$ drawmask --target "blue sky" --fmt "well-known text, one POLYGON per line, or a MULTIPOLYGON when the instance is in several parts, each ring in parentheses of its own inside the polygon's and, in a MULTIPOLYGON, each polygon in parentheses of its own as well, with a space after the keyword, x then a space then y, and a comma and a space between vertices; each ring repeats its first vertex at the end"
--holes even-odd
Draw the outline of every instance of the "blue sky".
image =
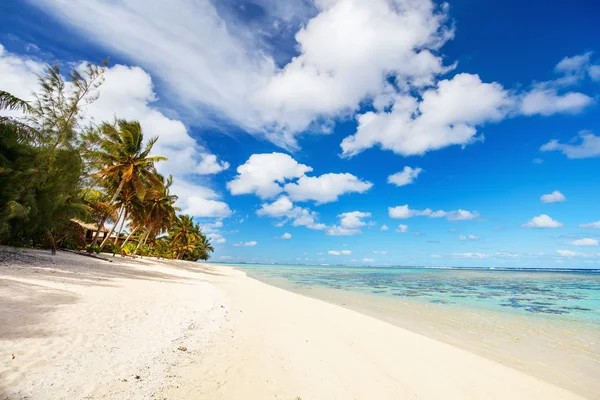
POLYGON ((541 1, 480 2, 459 0, 444 4, 427 0, 346 0, 222 2, 107 0, 63 2, 58 0, 30 1, 10 0, 0 3, 4 23, 0 28, 0 88, 27 98, 44 63, 60 62, 65 68, 112 57, 99 100, 88 108, 86 117, 98 121, 116 116, 140 120, 147 135, 159 135, 158 151, 170 157, 160 170, 174 175, 181 208, 198 218, 213 239, 216 261, 231 261, 384 265, 600 267, 600 130, 598 107, 600 90, 599 5, 592 1, 574 1, 553 6, 541 1))

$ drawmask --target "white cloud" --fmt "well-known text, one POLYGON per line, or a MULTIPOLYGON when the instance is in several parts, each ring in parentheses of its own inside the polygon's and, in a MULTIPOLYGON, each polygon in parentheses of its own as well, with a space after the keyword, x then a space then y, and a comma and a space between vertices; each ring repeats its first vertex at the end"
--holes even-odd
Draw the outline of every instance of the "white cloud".
POLYGON ((516 258, 520 257, 520 254, 516 253, 509 252, 503 251, 499 251, 501 252, 497 252, 493 255, 496 257, 505 258, 516 258))
POLYGON ((368 263, 376 262, 375 261, 375 259, 369 258, 363 258, 363 260, 361 261, 368 263))
POLYGON ((313 200, 318 204, 327 203, 337 201, 339 196, 348 193, 363 193, 370 189, 374 184, 364 181, 349 173, 342 173, 338 174, 330 173, 315 177, 301 176, 296 183, 289 183, 285 185, 284 189, 293 201, 302 201, 313 200))
POLYGON ((226 238, 223 237, 222 234, 214 232, 215 233, 209 233, 206 235, 210 238, 212 242, 218 244, 222 244, 226 243, 226 238))
POLYGON ((343 213, 337 216, 340 220, 340 225, 331 226, 331 227, 327 229, 327 235, 334 236, 349 236, 360 233, 362 232, 360 228, 368 224, 362 219, 371 217, 371 213, 367 212, 354 211, 352 212, 343 213))
POLYGON ((294 208, 294 206, 287 196, 281 196, 276 200, 272 203, 266 203, 262 204, 261 208, 256 213, 261 216, 264 215, 272 217, 290 217, 290 214, 294 208))
POLYGON ((329 253, 327 254, 336 256, 345 255, 351 255, 352 252, 349 250, 343 250, 339 251, 333 250, 331 250, 327 252, 329 253))
POLYGON ((373 251, 374 254, 378 254, 385 255, 387 254, 387 251, 373 251))
POLYGON ((254 194, 264 199, 273 197, 286 191, 291 201, 304 201, 313 200, 318 204, 337 201, 340 195, 348 193, 363 193, 372 187, 372 183, 361 180, 352 174, 344 173, 330 173, 315 177, 307 177, 304 173, 312 171, 311 167, 297 162, 287 154, 281 153, 272 153, 268 154, 254 154, 242 165, 237 168, 238 175, 226 185, 233 195, 248 194, 254 194))
POLYGON ((459 235, 459 240, 464 241, 471 241, 479 239, 479 236, 474 235, 470 234, 467 236, 463 235, 459 235))
POLYGON ((582 253, 576 252, 569 250, 557 250, 558 255, 562 257, 576 257, 581 256, 584 254, 582 253))
POLYGON ((250 241, 246 242, 242 242, 234 244, 232 245, 235 247, 253 247, 257 245, 257 241, 250 241))
POLYGON ((542 151, 560 151, 570 159, 577 159, 597 157, 600 156, 600 136, 597 136, 588 131, 581 131, 578 138, 574 138, 571 142, 572 143, 580 139, 580 144, 571 144, 561 143, 557 140, 552 140, 544 145, 539 149, 542 151))
POLYGON ((482 259, 487 258, 490 256, 488 254, 482 253, 454 253, 451 255, 455 258, 468 259, 482 259))
POLYGON ((396 230, 396 232, 404 233, 408 232, 409 227, 407 226, 409 225, 401 224, 400 224, 396 230))
POLYGON ((391 175, 387 178, 388 183, 393 184, 399 187, 407 185, 413 183, 414 181, 423 170, 420 168, 412 168, 406 165, 402 171, 391 175))
POLYGON ((230 256, 220 256, 219 259, 222 260, 230 260, 233 258, 230 256))
POLYGON ((182 209, 182 213, 196 217, 228 217, 233 212, 225 202, 207 199, 197 196, 191 196, 186 199, 187 206, 182 209))
MULTIPOLYGON (((170 87, 182 104, 189 104, 189 109, 201 109, 203 117, 221 115, 250 131, 261 132, 274 142, 290 147, 296 146, 295 134, 304 130, 316 121, 335 117, 354 111, 365 100, 386 95, 392 89, 386 78, 393 76, 403 85, 418 88, 432 83, 435 76, 446 71, 439 56, 432 55, 453 35, 447 27, 447 6, 437 7, 430 1, 393 3, 386 0, 359 2, 351 0, 317 2, 318 13, 311 20, 300 20, 301 29, 295 35, 299 54, 280 70, 260 37, 286 22, 285 18, 269 19, 266 26, 242 25, 241 21, 224 20, 225 13, 219 12, 210 0, 187 1, 177 0, 166 3, 156 0, 149 0, 142 5, 133 0, 111 3, 77 0, 67 3, 57 0, 42 1, 32 3, 108 50, 122 55, 146 67, 170 87), (119 27, 114 29, 96 29, 99 18, 106 26, 119 27)), ((271 13, 271 9, 301 8, 297 5, 284 7, 283 2, 263 2, 264 13, 271 13)))
POLYGON ((384 224, 385 225, 382 225, 380 229, 381 231, 385 231, 389 230, 389 227, 388 226, 384 224))
POLYGON ((310 229, 317 230, 323 230, 327 228, 326 224, 318 223, 318 213, 302 207, 294 206, 287 196, 283 195, 272 203, 264 203, 256 213, 260 216, 268 216, 274 218, 284 218, 275 225, 281 227, 285 225, 289 219, 292 221, 293 226, 304 226, 310 229))
POLYGON ((599 241, 597 239, 587 238, 583 238, 585 239, 574 240, 574 241, 570 243, 575 246, 584 247, 594 247, 599 245, 599 241))
MULTIPOLYGON (((456 221, 471 220, 479 218, 479 213, 475 211, 475 212, 459 209, 459 210, 447 212, 445 216, 446 216, 448 220, 452 221, 456 221)), ((433 218, 434 216, 432 213, 431 217, 433 218)))
POLYGON ((292 235, 291 234, 286 232, 287 233, 284 233, 281 237, 281 239, 288 240, 292 238, 292 235))
POLYGON ((431 218, 441 218, 445 217, 450 221, 454 221, 471 220, 479 218, 479 213, 475 211, 473 212, 466 210, 462 210, 462 209, 450 211, 439 210, 435 212, 428 208, 424 210, 418 210, 410 209, 408 205, 402 205, 404 206, 389 207, 388 209, 389 217, 397 219, 406 219, 418 216, 427 216, 431 218))
POLYGON ((477 75, 463 73, 455 75, 452 79, 440 81, 436 88, 426 90, 422 95, 421 101, 409 95, 397 95, 391 111, 368 112, 358 116, 358 128, 355 134, 344 139, 341 145, 344 156, 350 157, 376 145, 404 156, 421 155, 427 152, 453 145, 467 145, 478 140, 476 126, 503 119, 507 115, 512 103, 509 95, 499 83, 483 83, 477 75))
POLYGON ((410 209, 408 205, 402 205, 404 206, 389 207, 388 212, 390 217, 396 219, 407 219, 416 216, 426 216, 431 215, 432 211, 429 209, 421 210, 423 211, 418 210, 410 209))
POLYGON ((441 258, 441 256, 437 254, 431 254, 431 258, 441 258))
POLYGON ((583 224, 580 224, 579 227, 582 228, 595 228, 600 229, 600 221, 597 221, 595 222, 583 224))
POLYGON ((563 224, 559 222, 554 220, 549 216, 545 214, 535 217, 530 221, 522 225, 522 227, 527 228, 558 228, 563 227, 563 224))
MULTIPOLYGON (((418 154, 452 145, 466 145, 476 140, 476 127, 505 117, 514 100, 503 87, 496 83, 483 83, 475 74, 459 74, 450 79, 437 82, 442 75, 453 69, 455 65, 445 66, 439 49, 455 34, 448 16, 449 4, 436 5, 432 0, 376 0, 366 1, 346 0, 307 2, 291 2, 259 0, 252 3, 263 15, 259 18, 234 17, 240 10, 225 12, 227 2, 174 0, 167 2, 156 0, 93 1, 29 0, 30 4, 41 9, 96 45, 142 66, 162 82, 171 97, 199 124, 236 125, 251 133, 263 135, 274 143, 289 149, 297 147, 297 136, 304 132, 328 133, 335 118, 353 115, 364 104, 372 105, 377 111, 359 116, 359 130, 343 142, 344 155, 350 156, 377 144, 401 154, 418 154), (271 43, 286 43, 293 33, 296 53, 280 58, 271 43), (113 29, 98 29, 98 20, 113 29)), ((581 93, 550 94, 550 106, 560 111, 573 107, 581 93)), ((563 61, 556 68, 562 74, 572 70, 571 61, 563 61)), ((589 75, 594 77, 600 74, 590 66, 589 75)))
POLYGON ((536 83, 532 86, 531 90, 522 94, 520 101, 520 112, 525 115, 542 115, 546 116, 558 113, 567 113, 574 114, 579 112, 594 103, 594 99, 582 93, 576 92, 565 92, 566 87, 578 83, 585 78, 589 69, 591 52, 580 55, 564 58, 555 66, 555 72, 560 75, 557 79, 549 81, 536 83))
POLYGON ((274 152, 269 154, 254 154, 242 165, 237 168, 238 175, 231 181, 227 183, 227 187, 233 195, 248 194, 255 194, 261 198, 271 198, 279 194, 283 191, 282 184, 290 179, 302 177, 307 172, 312 171, 312 168, 303 164, 300 164, 287 154, 274 152))
POLYGON ((562 202, 566 201, 566 198, 560 191, 556 190, 551 193, 542 195, 540 199, 543 203, 551 203, 562 202))
POLYGON ((559 113, 565 113, 576 114, 595 102, 592 98, 582 93, 576 92, 570 92, 559 95, 556 89, 543 86, 536 86, 533 90, 524 95, 521 101, 521 111, 524 115, 529 116, 537 114, 547 116, 559 113))
MULTIPOLYGON (((105 72, 103 85, 98 89, 99 96, 97 100, 83 108, 83 123, 108 121, 112 121, 115 117, 139 121, 147 139, 153 136, 158 136, 159 140, 153 149, 153 154, 165 155, 170 160, 156 164, 161 173, 174 175, 173 193, 179 197, 178 205, 182 207, 184 212, 197 217, 224 217, 230 215, 231 211, 226 203, 217 200, 218 196, 213 190, 189 181, 192 175, 206 175, 218 173, 229 167, 228 163, 219 160, 189 135, 187 127, 179 120, 167 117, 155 104, 157 100, 152 80, 149 74, 141 68, 116 65, 111 67, 105 72)), ((38 88, 37 75, 44 72, 45 65, 35 60, 10 54, 0 44, 0 86, 13 94, 31 100, 31 92, 38 88)))

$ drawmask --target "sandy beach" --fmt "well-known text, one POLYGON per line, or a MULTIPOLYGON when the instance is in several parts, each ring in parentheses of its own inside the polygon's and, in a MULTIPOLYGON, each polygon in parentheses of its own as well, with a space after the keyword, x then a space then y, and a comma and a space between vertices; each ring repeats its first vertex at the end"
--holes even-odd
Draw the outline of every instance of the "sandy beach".
POLYGON ((438 399, 572 399, 583 398, 567 390, 497 362, 366 315, 339 306, 296 294, 259 282, 232 268, 180 261, 104 257, 107 261, 61 252, 53 257, 49 252, 0 248, 0 399, 7 399, 301 399, 386 399, 411 398, 438 399))

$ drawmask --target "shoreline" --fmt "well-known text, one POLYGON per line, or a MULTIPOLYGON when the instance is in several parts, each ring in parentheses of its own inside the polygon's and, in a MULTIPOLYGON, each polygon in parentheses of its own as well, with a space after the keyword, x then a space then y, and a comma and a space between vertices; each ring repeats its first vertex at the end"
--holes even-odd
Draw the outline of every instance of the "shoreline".
POLYGON ((508 366, 584 396, 592 398, 600 391, 600 349, 594 348, 594 344, 600 343, 600 333, 588 326, 567 329, 558 322, 538 315, 519 315, 508 311, 503 315, 484 308, 464 308, 460 305, 450 304, 439 305, 416 300, 382 296, 362 292, 318 286, 297 287, 284 278, 257 276, 250 277, 273 286, 304 296, 316 299, 370 316, 435 340, 443 342, 508 366))
POLYGON ((2 291, 0 315, 0 357, 7 361, 0 371, 0 399, 145 399, 152 396, 163 399, 304 399, 396 399, 400 397, 459 399, 531 399, 581 399, 576 394, 496 362, 355 311, 297 294, 260 282, 233 268, 180 261, 111 257, 112 263, 59 252, 56 257, 42 251, 0 248, 0 267, 2 291))

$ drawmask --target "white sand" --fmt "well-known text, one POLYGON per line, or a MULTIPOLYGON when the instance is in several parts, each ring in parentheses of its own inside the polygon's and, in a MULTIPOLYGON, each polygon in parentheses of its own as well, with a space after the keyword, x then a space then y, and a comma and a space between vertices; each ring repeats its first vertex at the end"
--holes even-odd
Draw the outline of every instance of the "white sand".
POLYGON ((290 399, 316 400, 353 399, 577 399, 576 395, 498 363, 350 310, 278 289, 248 278, 243 273, 224 267, 204 266, 192 263, 149 260, 123 262, 118 256, 110 263, 62 253, 53 258, 46 253, 28 252, 17 261, 3 262, 0 250, 0 397, 38 399, 290 399), (177 351, 179 346, 187 346, 187 352, 177 351))
POLYGON ((9 263, 1 261, 6 258, 6 248, 0 248, 0 399, 147 399, 167 382, 170 368, 181 360, 190 357, 210 340, 211 334, 217 330, 224 314, 219 291, 191 269, 195 264, 183 262, 158 262, 154 260, 134 261, 116 257, 113 263, 62 252, 53 257, 48 252, 28 251, 9 263), (178 346, 186 346, 187 352, 177 351, 178 346))

